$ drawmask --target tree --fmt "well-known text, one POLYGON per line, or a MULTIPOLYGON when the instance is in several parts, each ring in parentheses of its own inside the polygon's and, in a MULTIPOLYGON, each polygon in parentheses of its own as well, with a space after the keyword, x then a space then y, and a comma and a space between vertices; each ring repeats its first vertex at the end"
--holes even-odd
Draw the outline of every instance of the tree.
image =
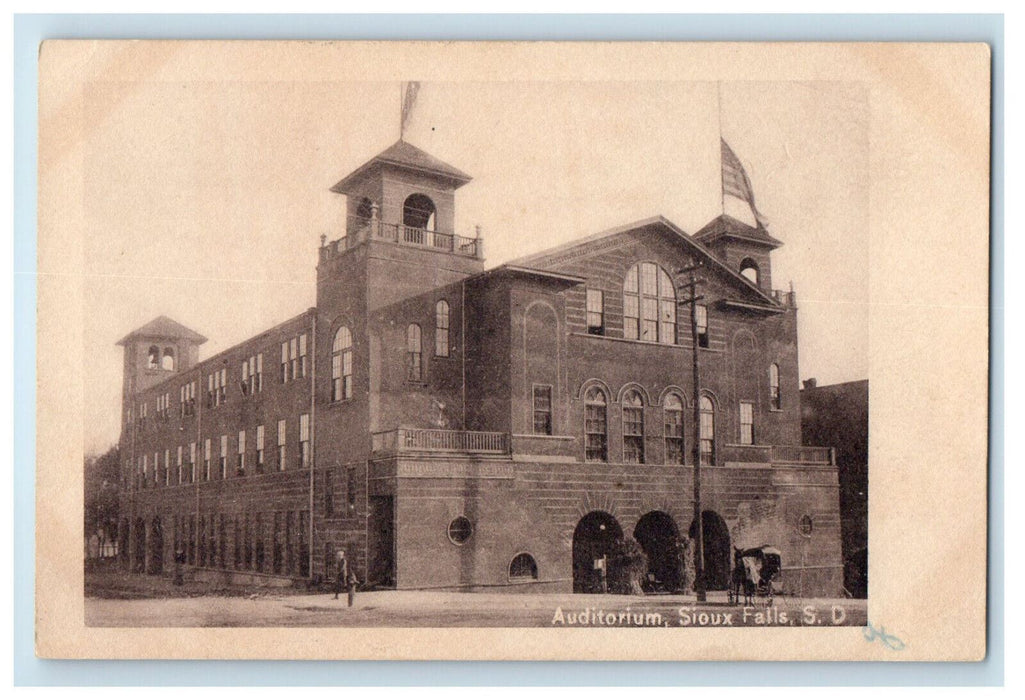
POLYGON ((115 445, 105 453, 97 457, 87 457, 84 466, 84 532, 87 542, 92 536, 96 536, 101 548, 111 539, 116 538, 118 523, 119 504, 118 489, 120 466, 119 448, 115 445))

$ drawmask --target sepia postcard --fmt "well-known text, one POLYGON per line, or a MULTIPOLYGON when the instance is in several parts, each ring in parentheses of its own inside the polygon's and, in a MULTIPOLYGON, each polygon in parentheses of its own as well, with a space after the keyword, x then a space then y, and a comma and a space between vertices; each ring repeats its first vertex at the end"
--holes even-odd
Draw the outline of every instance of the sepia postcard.
POLYGON ((283 659, 980 660, 986 655, 990 52, 983 44, 813 44, 46 41, 39 51, 38 375, 36 652, 50 658, 283 659))

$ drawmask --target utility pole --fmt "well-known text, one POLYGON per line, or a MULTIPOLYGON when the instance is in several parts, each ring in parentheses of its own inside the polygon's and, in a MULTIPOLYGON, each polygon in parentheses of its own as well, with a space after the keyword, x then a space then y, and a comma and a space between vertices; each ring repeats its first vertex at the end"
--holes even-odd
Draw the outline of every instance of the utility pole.
POLYGON ((698 295, 698 285, 705 281, 696 277, 696 271, 701 268, 700 261, 696 261, 693 265, 677 272, 681 275, 689 275, 689 282, 680 286, 679 291, 683 304, 689 304, 692 340, 693 428, 693 514, 696 531, 694 556, 695 568, 695 589, 697 602, 706 602, 704 562, 703 526, 702 520, 700 464, 701 457, 700 444, 700 400, 699 341, 697 329, 697 302, 703 299, 703 295, 698 295))

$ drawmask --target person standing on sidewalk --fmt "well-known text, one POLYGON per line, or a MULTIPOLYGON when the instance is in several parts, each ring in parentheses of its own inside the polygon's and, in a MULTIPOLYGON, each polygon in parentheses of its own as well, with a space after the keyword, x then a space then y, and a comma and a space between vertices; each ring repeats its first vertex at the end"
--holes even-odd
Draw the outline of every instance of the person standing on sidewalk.
MULTIPOLYGON (((340 549, 334 553, 334 600, 338 601, 338 594, 348 581, 348 560, 345 559, 345 549, 340 549)), ((347 605, 353 605, 352 603, 347 605)))

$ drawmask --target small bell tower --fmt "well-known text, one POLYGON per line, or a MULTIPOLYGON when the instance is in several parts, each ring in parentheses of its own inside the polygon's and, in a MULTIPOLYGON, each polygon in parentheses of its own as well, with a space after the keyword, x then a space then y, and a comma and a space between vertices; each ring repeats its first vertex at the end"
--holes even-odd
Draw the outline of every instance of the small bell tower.
POLYGON ((771 252, 784 244, 769 234, 762 225, 751 226, 726 214, 722 214, 714 219, 693 235, 693 239, 707 248, 720 260, 730 268, 741 274, 767 294, 772 292, 771 265, 771 252))
POLYGON ((124 347, 123 405, 129 405, 132 396, 166 379, 172 375, 189 369, 198 362, 198 347, 208 339, 166 316, 160 316, 128 334, 116 343, 124 347))

